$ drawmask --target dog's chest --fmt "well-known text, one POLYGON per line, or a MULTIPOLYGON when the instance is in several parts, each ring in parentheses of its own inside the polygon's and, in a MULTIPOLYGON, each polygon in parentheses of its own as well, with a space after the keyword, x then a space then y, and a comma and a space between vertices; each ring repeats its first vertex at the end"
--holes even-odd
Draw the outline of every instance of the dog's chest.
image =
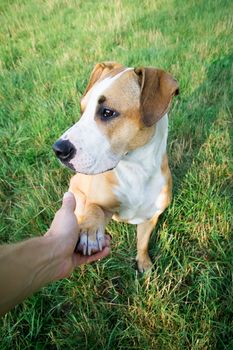
POLYGON ((114 192, 120 204, 119 211, 113 218, 119 221, 124 221, 133 224, 139 224, 153 217, 160 209, 160 198, 163 186, 166 183, 160 167, 152 170, 150 174, 139 164, 133 164, 125 162, 123 162, 116 168, 116 173, 118 180, 118 185, 114 188, 114 192))

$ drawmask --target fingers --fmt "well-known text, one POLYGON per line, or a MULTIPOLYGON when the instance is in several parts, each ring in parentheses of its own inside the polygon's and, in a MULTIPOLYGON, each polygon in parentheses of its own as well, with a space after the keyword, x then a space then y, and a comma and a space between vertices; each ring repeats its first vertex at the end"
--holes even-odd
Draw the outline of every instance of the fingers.
POLYGON ((56 213, 53 220, 51 225, 46 235, 70 235, 74 236, 78 238, 78 236, 77 231, 78 233, 77 219, 74 213, 74 212, 76 205, 76 201, 74 195, 70 192, 66 192, 63 197, 62 206, 56 213))
POLYGON ((69 192, 65 192, 67 193, 64 193, 63 199, 62 206, 63 209, 67 209, 73 211, 75 210, 76 205, 76 201, 74 196, 73 193, 69 192))
POLYGON ((87 262, 85 263, 89 263, 102 259, 110 254, 110 247, 105 247, 102 251, 98 252, 97 253, 87 257, 87 262))
MULTIPOLYGON (((104 258, 105 257, 106 257, 110 254, 111 250, 109 246, 106 246, 103 250, 94 254, 90 256, 83 256, 82 254, 78 253, 74 253, 74 265, 77 266, 84 264, 86 264, 94 262, 104 258)), ((107 243, 110 244, 110 243, 111 242, 107 243)))

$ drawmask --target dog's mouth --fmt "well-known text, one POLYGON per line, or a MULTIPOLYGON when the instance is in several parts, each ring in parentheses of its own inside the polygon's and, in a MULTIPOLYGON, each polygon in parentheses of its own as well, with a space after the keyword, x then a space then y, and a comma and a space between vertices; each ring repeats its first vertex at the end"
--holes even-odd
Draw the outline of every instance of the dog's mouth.
POLYGON ((78 173, 86 175, 95 175, 100 174, 111 171, 115 169, 115 167, 112 167, 105 170, 93 173, 93 172, 87 170, 85 171, 80 171, 76 170, 74 166, 70 163, 65 161, 61 161, 61 164, 70 169, 76 173, 78 173))
POLYGON ((61 161, 60 159, 61 164, 66 167, 70 169, 75 172, 76 172, 75 168, 74 167, 71 163, 65 161, 61 161))

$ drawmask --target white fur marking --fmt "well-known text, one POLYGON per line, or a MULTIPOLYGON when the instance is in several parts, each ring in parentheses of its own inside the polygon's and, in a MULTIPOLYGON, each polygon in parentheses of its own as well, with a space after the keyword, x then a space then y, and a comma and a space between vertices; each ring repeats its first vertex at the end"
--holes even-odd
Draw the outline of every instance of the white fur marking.
POLYGON ((165 179, 161 170, 162 159, 166 151, 168 122, 168 117, 166 114, 157 124, 155 134, 151 140, 146 145, 135 150, 127 155, 122 159, 114 170, 118 180, 118 185, 114 188, 114 192, 121 204, 119 214, 114 217, 117 220, 127 221, 132 224, 139 224, 150 218, 157 213, 163 211, 162 204, 162 200, 160 196, 161 191, 165 183, 165 179))

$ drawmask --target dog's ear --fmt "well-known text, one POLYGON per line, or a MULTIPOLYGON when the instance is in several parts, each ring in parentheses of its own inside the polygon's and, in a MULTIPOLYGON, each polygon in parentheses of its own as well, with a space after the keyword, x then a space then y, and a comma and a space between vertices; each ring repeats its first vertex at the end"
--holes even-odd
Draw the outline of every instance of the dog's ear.
POLYGON ((124 66, 118 63, 114 62, 105 62, 101 63, 97 63, 91 73, 88 85, 87 85, 86 89, 83 94, 83 98, 87 93, 97 81, 112 70, 115 69, 120 69, 124 68, 124 66))
POLYGON ((151 126, 164 116, 169 109, 173 96, 179 94, 179 89, 177 81, 169 74, 164 71, 163 70, 149 67, 147 68, 141 67, 143 68, 135 68, 134 71, 137 75, 141 89, 140 104, 140 109, 141 115, 144 125, 151 126))

